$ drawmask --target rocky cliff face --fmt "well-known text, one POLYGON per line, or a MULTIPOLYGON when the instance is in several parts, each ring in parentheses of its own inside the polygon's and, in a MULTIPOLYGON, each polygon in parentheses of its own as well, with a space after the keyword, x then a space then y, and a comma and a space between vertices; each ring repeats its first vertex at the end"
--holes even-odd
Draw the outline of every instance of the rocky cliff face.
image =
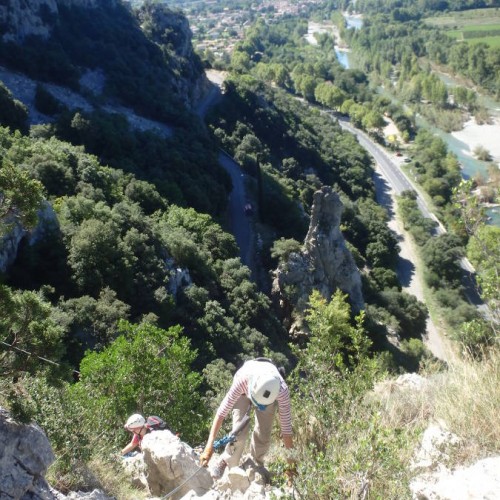
MULTIPOLYGON (((7 41, 22 42, 27 36, 39 36, 46 38, 49 36, 54 23, 57 18, 59 5, 72 6, 80 6, 90 8, 98 7, 98 0, 7 0, 0 5, 0 24, 3 40, 7 41)), ((115 4, 117 0, 104 0, 108 3, 115 4)))
MULTIPOLYGON (((143 6, 138 11, 134 11, 138 19, 128 15, 127 8, 117 0, 5 0, 0 3, 0 41, 23 45, 28 37, 35 36, 50 41, 52 33, 57 39, 57 31, 53 27, 60 24, 68 32, 73 32, 72 26, 64 26, 68 16, 67 8, 94 9, 92 16, 83 16, 87 20, 81 21, 99 25, 99 14, 101 10, 107 21, 100 23, 109 27, 110 32, 125 30, 135 32, 138 21, 150 43, 157 45, 162 53, 165 66, 160 73, 152 72, 150 78, 169 88, 168 95, 176 96, 187 108, 193 108, 209 89, 210 85, 205 75, 200 59, 194 52, 192 46, 192 35, 187 18, 179 12, 175 12, 158 3, 143 6), (117 26, 112 25, 117 18, 117 26)), ((74 59, 81 56, 70 51, 66 53, 67 58, 79 72, 89 63, 74 59)), ((136 55, 132 52, 128 59, 138 79, 145 68, 135 60, 135 67, 132 61, 136 55)), ((94 57, 89 69, 105 68, 106 64, 94 57)), ((147 46, 148 42, 136 36, 133 42, 135 46, 147 46)), ((124 51, 123 40, 115 42, 117 52, 124 51)), ((111 40, 106 37, 105 28, 101 42, 109 46, 111 40)), ((153 66, 162 64, 156 59, 150 61, 153 66)), ((63 41, 60 52, 65 52, 65 46, 63 41)), ((110 75, 102 74, 104 80, 110 75)), ((149 47, 149 53, 155 52, 149 47)), ((46 74, 44 80, 50 79, 46 74)), ((91 25, 88 33, 92 33, 91 25)))
MULTIPOLYGON (((17 222, 13 222, 6 234, 0 235, 0 272, 6 272, 10 265, 15 261, 21 240, 26 237, 28 244, 32 245, 44 237, 46 232, 58 226, 57 217, 52 207, 48 202, 44 202, 42 207, 38 214, 38 224, 30 233, 17 222)), ((8 225, 12 221, 7 220, 2 222, 8 225)))
POLYGON ((361 277, 340 230, 340 223, 343 206, 338 195, 328 187, 324 187, 315 193, 309 230, 304 243, 304 250, 300 253, 292 253, 286 263, 280 265, 275 272, 273 283, 273 295, 282 311, 284 316, 289 322, 290 331, 293 335, 301 332, 302 328, 300 318, 292 325, 290 317, 301 318, 308 303, 308 298, 313 290, 317 290, 328 300, 337 289, 348 294, 350 303, 355 311, 361 310, 364 306, 361 283, 361 277))
POLYGON ((55 458, 47 438, 40 428, 35 425, 26 425, 20 424, 11 419, 6 411, 0 408, 0 499, 15 499, 29 498, 38 499, 50 499, 54 498, 44 478, 46 471, 55 458))
POLYGON ((179 95, 184 97, 184 104, 188 106, 195 103, 207 92, 210 85, 206 77, 200 60, 194 52, 192 44, 192 33, 187 18, 181 13, 165 9, 163 5, 153 3, 144 5, 139 10, 137 15, 143 31, 149 39, 162 48, 162 51, 175 56, 170 58, 169 64, 174 73, 183 76, 173 80, 174 92, 179 95))

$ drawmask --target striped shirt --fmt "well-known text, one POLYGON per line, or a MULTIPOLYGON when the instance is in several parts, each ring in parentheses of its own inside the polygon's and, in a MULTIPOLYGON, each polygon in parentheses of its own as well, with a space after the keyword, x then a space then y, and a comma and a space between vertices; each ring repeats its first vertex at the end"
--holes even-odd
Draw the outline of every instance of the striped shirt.
POLYGON ((251 360, 246 362, 235 374, 232 385, 220 405, 217 411, 217 416, 224 418, 229 414, 238 399, 243 395, 247 396, 250 400, 249 387, 249 381, 253 375, 269 372, 280 378, 280 390, 277 399, 281 431, 282 435, 292 435, 292 425, 290 395, 289 390, 287 385, 275 366, 271 363, 261 361, 251 360))

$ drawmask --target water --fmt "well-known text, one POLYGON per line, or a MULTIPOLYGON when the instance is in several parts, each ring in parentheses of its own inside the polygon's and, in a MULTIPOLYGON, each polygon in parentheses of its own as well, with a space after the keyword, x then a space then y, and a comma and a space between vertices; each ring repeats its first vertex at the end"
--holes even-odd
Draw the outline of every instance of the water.
MULTIPOLYGON (((447 144, 448 149, 456 155, 462 167, 462 176, 466 179, 473 177, 477 174, 481 174, 483 178, 488 178, 488 169, 489 163, 478 160, 471 155, 471 147, 454 136, 430 125, 426 120, 421 117, 417 117, 417 124, 430 130, 447 144)), ((478 103, 486 108, 493 117, 500 117, 500 103, 491 97, 477 93, 478 103)), ((486 214, 490 217, 489 223, 496 226, 500 226, 500 211, 499 207, 487 209, 486 214)), ((439 72, 434 73, 449 87, 453 87, 462 85, 451 76, 447 74, 439 72)), ((498 137, 500 137, 500 126, 499 128, 498 137)))
MULTIPOLYGON (((477 99, 478 103, 484 107, 489 111, 491 115, 495 116, 500 117, 500 103, 491 97, 477 93, 477 99)), ((465 85, 454 79, 451 75, 437 71, 433 71, 441 80, 448 87, 464 86, 465 85)))
POLYGON ((349 52, 345 50, 341 50, 336 47, 335 46, 335 51, 337 59, 342 66, 346 69, 350 69, 349 52))
POLYGON ((363 20, 361 16, 359 15, 352 15, 344 14, 345 21, 348 28, 360 29, 361 28, 363 24, 363 20))
MULTIPOLYGON (((342 66, 346 69, 350 69, 353 65, 350 59, 352 56, 348 50, 335 47, 335 51, 337 59, 342 66)), ((344 18, 346 23, 347 28, 351 29, 360 29, 363 24, 363 18, 359 15, 352 15, 344 14, 344 18)))

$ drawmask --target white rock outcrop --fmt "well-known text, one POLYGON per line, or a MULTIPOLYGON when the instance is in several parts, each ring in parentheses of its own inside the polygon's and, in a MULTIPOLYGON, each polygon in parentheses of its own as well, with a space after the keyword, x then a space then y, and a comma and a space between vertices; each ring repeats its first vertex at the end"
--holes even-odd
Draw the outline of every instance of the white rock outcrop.
POLYGON ((55 496, 55 500, 115 500, 115 497, 110 497, 105 494, 100 490, 97 489, 90 492, 72 492, 67 495, 61 493, 54 490, 52 490, 55 496))
POLYGON ((411 469, 421 472, 410 483, 413 500, 495 500, 500 498, 500 456, 482 459, 469 466, 460 466, 451 468, 448 464, 450 451, 461 443, 461 439, 446 429, 444 423, 431 423, 424 433, 421 444, 411 465, 411 469))
POLYGON ((483 459, 468 467, 458 467, 453 470, 444 469, 438 472, 419 476, 413 480, 410 486, 414 500, 496 500, 500 498, 500 456, 483 459))
POLYGON ((31 245, 42 239, 48 231, 58 228, 58 221, 55 212, 50 204, 44 200, 42 207, 38 212, 38 225, 30 232, 23 227, 19 222, 15 221, 11 224, 9 220, 2 221, 10 228, 7 232, 0 237, 0 272, 5 272, 16 259, 20 242, 26 236, 28 244, 31 245))
MULTIPOLYGON (((332 295, 338 289, 347 294, 354 311, 358 311, 364 308, 364 300, 362 292, 361 275, 350 252, 340 229, 340 224, 343 206, 339 196, 327 185, 314 193, 311 218, 308 232, 305 239, 303 251, 291 253, 287 261, 281 264, 275 272, 272 290, 273 298, 282 310, 285 320, 294 316, 302 316, 304 309, 308 307, 308 300, 312 290, 318 290, 328 301, 332 295), (289 289, 295 290, 293 300, 290 297, 289 289)), ((290 325, 290 334, 294 334, 294 329, 300 331, 302 325, 290 325)))
MULTIPOLYGON (((160 498, 176 490, 170 498, 177 500, 192 500, 196 499, 211 500, 268 500, 281 498, 286 494, 282 491, 269 485, 269 473, 265 468, 256 466, 249 456, 244 459, 241 466, 227 469, 220 480, 214 482, 209 473, 209 469, 199 468, 198 461, 198 456, 191 447, 167 430, 151 432, 144 437, 142 447, 143 452, 124 459, 123 464, 131 479, 131 484, 137 487, 144 488, 149 494, 154 496, 153 500, 160 498)), ((217 455, 212 458, 214 464, 217 460, 217 455)))
MULTIPOLYGON (((143 458, 147 483, 147 488, 151 494, 159 496, 167 494, 179 486, 195 472, 199 469, 198 458, 193 449, 168 430, 162 430, 150 433, 145 436, 142 443, 143 458)), ((213 480, 206 468, 200 470, 171 498, 178 499, 193 491, 197 496, 202 496, 212 488, 213 480)), ((126 463, 132 459, 125 459, 126 463)))
POLYGON ((459 437, 445 429, 443 424, 432 423, 427 428, 423 435, 421 444, 415 455, 414 459, 411 465, 412 469, 432 469, 438 467, 442 467, 449 459, 448 451, 460 443, 459 437))

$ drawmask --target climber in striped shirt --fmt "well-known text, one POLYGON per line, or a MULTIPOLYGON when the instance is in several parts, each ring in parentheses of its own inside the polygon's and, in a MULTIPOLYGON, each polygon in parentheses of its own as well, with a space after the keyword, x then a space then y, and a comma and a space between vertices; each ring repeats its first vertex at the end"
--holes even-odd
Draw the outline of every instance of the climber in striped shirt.
MULTIPOLYGON (((251 456, 257 466, 262 466, 264 457, 270 448, 272 426, 275 413, 278 409, 282 437, 284 445, 287 450, 293 450, 293 440, 290 395, 288 387, 282 376, 274 364, 266 358, 259 358, 255 360, 246 361, 236 373, 230 388, 217 410, 206 446, 200 458, 200 464, 207 466, 213 453, 213 444, 225 418, 232 409, 233 429, 235 429, 252 407, 255 407, 255 424, 251 441, 251 456)), ((211 472, 213 479, 219 479, 223 474, 226 466, 233 467, 239 465, 249 428, 248 424, 240 433, 236 442, 228 444, 220 459, 211 472)), ((287 474, 289 478, 295 474, 292 466, 287 474)), ((288 459, 289 463, 294 464, 290 453, 288 459)))

